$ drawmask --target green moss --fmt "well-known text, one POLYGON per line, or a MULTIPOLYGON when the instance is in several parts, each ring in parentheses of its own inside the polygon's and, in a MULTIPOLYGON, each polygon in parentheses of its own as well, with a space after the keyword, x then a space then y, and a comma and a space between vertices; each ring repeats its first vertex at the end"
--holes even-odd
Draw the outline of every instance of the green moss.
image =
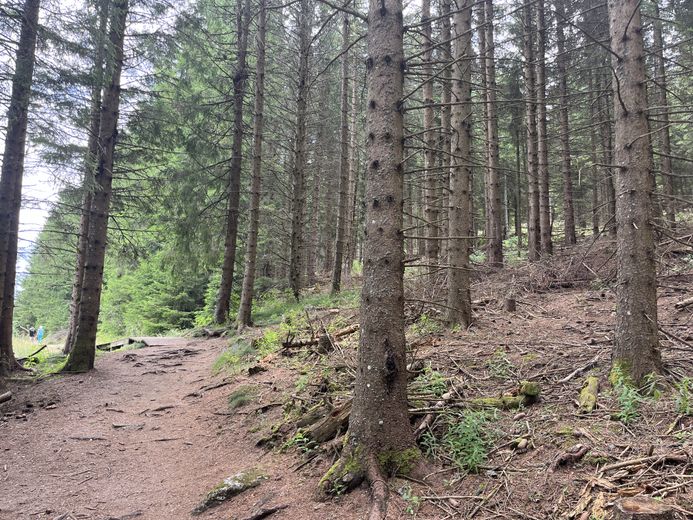
POLYGON ((599 466, 607 464, 611 460, 606 456, 594 456, 588 455, 583 458, 583 462, 587 464, 595 466, 599 466))
POLYGON ((421 458, 421 452, 417 447, 413 447, 402 450, 390 450, 382 452, 378 455, 378 461, 382 468, 388 473, 409 474, 421 458))
POLYGON ((540 394, 540 386, 538 383, 529 381, 522 381, 520 385, 520 389, 519 393, 526 396, 534 398, 538 397, 540 394))
POLYGON ((363 477, 364 471, 361 459, 362 450, 359 446, 349 449, 346 445, 343 450, 343 456, 333 464, 320 481, 318 485, 320 490, 324 493, 330 495, 340 495, 359 484, 363 477))

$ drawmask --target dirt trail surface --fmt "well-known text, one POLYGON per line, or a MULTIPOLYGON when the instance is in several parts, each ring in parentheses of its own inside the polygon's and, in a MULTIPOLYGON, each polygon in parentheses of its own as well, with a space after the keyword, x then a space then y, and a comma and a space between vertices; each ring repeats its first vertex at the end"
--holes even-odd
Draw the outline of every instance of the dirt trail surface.
MULTIPOLYGON (((267 473, 268 481, 231 501, 196 517, 204 519, 241 518, 249 516, 257 502, 265 506, 290 505, 290 509, 276 513, 272 518, 353 518, 350 509, 363 493, 350 497, 349 503, 331 502, 328 515, 323 511, 328 505, 310 500, 311 485, 302 485, 305 475, 283 476, 296 457, 268 452, 257 447, 245 428, 235 428, 227 411, 226 401, 230 388, 223 376, 211 377, 211 366, 229 340, 180 340, 174 344, 112 353, 98 357, 96 370, 88 374, 55 378, 36 384, 14 386, 16 398, 0 407, 4 420, 0 424, 0 516, 1 520, 38 519, 181 519, 191 517, 190 512, 213 487, 226 477, 255 466, 267 473)), ((270 402, 277 388, 275 380, 284 376, 281 369, 254 376, 265 389, 259 403, 270 402)))

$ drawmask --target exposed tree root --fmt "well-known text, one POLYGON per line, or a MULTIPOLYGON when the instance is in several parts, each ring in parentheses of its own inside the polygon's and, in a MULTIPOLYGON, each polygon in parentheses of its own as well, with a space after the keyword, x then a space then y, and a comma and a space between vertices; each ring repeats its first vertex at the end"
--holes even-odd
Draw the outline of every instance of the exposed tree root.
POLYGON ((385 520, 387 512, 389 490, 377 459, 374 455, 370 455, 365 464, 365 468, 366 478, 370 484, 371 492, 371 505, 368 517, 368 520, 385 520))

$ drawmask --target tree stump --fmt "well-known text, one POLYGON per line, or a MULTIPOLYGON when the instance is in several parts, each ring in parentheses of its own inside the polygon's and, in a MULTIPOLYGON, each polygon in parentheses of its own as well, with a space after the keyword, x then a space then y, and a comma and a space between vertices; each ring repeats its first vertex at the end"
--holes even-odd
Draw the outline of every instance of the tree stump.
POLYGON ((614 520, 674 520, 674 510, 668 504, 653 499, 649 497, 629 497, 616 501, 614 509, 614 520))

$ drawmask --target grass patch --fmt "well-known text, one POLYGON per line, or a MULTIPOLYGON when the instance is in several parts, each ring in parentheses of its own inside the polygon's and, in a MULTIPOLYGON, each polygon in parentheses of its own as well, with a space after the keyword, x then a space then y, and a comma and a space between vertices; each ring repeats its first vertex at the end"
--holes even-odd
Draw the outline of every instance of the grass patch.
POLYGON ((680 382, 675 385, 677 393, 676 400, 675 400, 677 412, 681 414, 689 416, 693 415, 693 379, 685 377, 680 382))
POLYGON ((212 373, 215 375, 223 371, 233 374, 238 374, 250 365, 255 359, 258 353, 249 341, 241 338, 234 338, 228 348, 221 353, 212 366, 212 373))
POLYGON ((232 412, 253 401, 257 395, 257 387, 252 385, 242 385, 234 390, 228 397, 228 409, 232 412))
POLYGON ((257 325, 262 326, 277 324, 283 321, 286 315, 292 315, 303 314, 305 308, 315 308, 319 309, 353 307, 358 306, 360 293, 357 289, 345 290, 335 295, 328 292, 319 294, 307 295, 297 302, 289 291, 280 291, 275 289, 266 292, 254 306, 253 311, 253 320, 257 325))

